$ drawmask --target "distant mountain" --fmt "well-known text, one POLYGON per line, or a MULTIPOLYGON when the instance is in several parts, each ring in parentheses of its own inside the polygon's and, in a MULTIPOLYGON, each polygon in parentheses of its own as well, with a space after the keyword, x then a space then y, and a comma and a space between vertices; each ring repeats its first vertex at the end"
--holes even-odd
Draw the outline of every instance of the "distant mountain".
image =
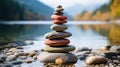
POLYGON ((95 4, 97 5, 90 5, 86 6, 79 4, 75 4, 75 5, 65 9, 65 13, 66 11, 69 15, 74 16, 76 14, 78 14, 86 10, 89 11, 93 11, 101 6, 102 5, 95 4))
POLYGON ((39 15, 46 19, 48 19, 46 20, 50 19, 50 17, 53 13, 54 9, 44 4, 37 0, 17 0, 18 2, 24 5, 25 9, 29 10, 37 14, 41 14, 39 15))
MULTIPOLYGON (((41 2, 37 0, 16 0, 18 1, 26 7, 24 8, 32 11, 37 14, 40 14, 44 20, 51 20, 51 18, 50 18, 54 11, 54 9, 50 7, 49 6, 44 4, 41 2)), ((70 21, 72 18, 69 14, 65 13, 66 17, 67 15, 70 21)))

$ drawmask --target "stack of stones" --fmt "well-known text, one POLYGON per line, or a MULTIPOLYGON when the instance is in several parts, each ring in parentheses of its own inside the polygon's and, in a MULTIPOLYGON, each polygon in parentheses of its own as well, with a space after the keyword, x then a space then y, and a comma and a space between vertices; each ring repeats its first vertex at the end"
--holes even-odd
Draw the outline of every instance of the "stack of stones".
POLYGON ((71 36, 72 34, 68 32, 66 32, 64 31, 68 28, 64 23, 68 22, 67 21, 67 17, 63 15, 63 10, 65 9, 61 8, 63 7, 59 5, 55 10, 54 15, 51 16, 51 19, 52 17, 54 23, 51 27, 51 28, 53 31, 49 33, 45 34, 45 38, 46 38, 45 42, 44 42, 46 46, 45 47, 44 49, 43 47, 43 52, 39 54, 38 58, 41 62, 46 63, 52 63, 54 62, 60 64, 58 63, 67 64, 73 64, 77 62, 78 58, 74 55, 70 53, 71 51, 75 50, 75 47, 71 45, 67 45, 71 42, 69 41, 71 40, 67 39, 66 38, 71 36))

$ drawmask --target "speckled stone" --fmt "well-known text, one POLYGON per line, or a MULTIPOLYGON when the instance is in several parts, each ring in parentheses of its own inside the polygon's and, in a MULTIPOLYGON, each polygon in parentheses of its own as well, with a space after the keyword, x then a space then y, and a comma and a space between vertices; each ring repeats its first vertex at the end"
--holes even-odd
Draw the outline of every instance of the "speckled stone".
POLYGON ((55 31, 45 34, 45 38, 47 39, 51 39, 62 38, 66 38, 71 36, 72 34, 68 32, 58 32, 55 31))
POLYGON ((87 58, 85 62, 89 65, 96 64, 102 64, 107 63, 107 59, 105 57, 101 56, 91 56, 87 58))
POLYGON ((67 19, 67 17, 63 15, 53 15, 50 17, 54 20, 59 20, 63 21, 67 19))
POLYGON ((76 63, 78 59, 76 56, 70 53, 51 53, 47 52, 43 52, 41 53, 37 56, 38 60, 42 62, 43 63, 49 63, 57 61, 55 60, 59 58, 64 59, 64 63, 76 63))
POLYGON ((50 28, 55 31, 63 31, 67 29, 68 27, 66 25, 60 24, 53 24, 50 28))
POLYGON ((60 47, 54 47, 46 46, 42 49, 45 51, 50 52, 58 52, 56 53, 63 52, 69 52, 75 50, 75 47, 71 45, 66 45, 68 46, 60 47))

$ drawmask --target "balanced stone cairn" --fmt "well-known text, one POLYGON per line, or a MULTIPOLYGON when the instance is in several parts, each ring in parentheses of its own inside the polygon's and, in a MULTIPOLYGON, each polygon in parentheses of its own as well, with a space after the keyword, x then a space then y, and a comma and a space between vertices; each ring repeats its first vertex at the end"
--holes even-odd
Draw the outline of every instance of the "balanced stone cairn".
POLYGON ((42 62, 47 64, 50 63, 54 63, 59 65, 62 64, 73 64, 77 62, 78 58, 74 55, 71 53, 70 52, 76 49, 75 48, 75 47, 71 45, 67 45, 71 42, 69 41, 71 40, 67 39, 66 38, 71 36, 72 34, 68 32, 64 31, 68 28, 64 23, 68 22, 67 21, 67 17, 62 14, 64 14, 63 11, 64 10, 60 4, 55 10, 54 15, 51 16, 51 19, 52 17, 54 23, 51 27, 51 28, 53 31, 49 33, 45 34, 45 38, 46 38, 45 42, 44 42, 46 46, 43 48, 43 52, 39 54, 37 58, 42 62))

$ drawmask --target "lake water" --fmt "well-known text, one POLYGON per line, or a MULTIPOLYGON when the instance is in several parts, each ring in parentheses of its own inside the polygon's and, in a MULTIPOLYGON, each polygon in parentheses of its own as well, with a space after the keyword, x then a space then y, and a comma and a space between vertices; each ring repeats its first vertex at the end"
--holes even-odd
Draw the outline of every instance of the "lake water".
MULTIPOLYGON (((117 37, 110 34, 116 34, 111 32, 114 32, 114 30, 119 29, 117 30, 118 32, 120 28, 119 27, 109 23, 110 22, 93 21, 70 21, 66 24, 68 27, 69 28, 65 31, 71 32, 72 34, 72 36, 68 38, 71 42, 70 45, 74 45, 76 48, 87 47, 94 49, 97 49, 102 47, 106 45, 117 44, 119 44, 119 39, 120 37, 118 37, 115 41, 115 37, 117 37)), ((24 46, 24 47, 26 51, 30 51, 36 49, 34 50, 39 50, 43 48, 44 47, 44 43, 43 43, 45 39, 44 37, 44 33, 45 34, 53 30, 50 29, 51 24, 52 26, 52 21, 11 21, 7 22, 1 22, 0 27, 0 39, 1 41, 12 40, 32 40, 34 43, 34 45, 24 46)), ((39 62, 35 62, 31 64, 23 64, 23 67, 38 67, 42 64, 39 62), (38 66, 33 66, 36 65, 38 66)), ((78 61, 78 64, 77 62, 76 67, 80 67, 80 65, 85 64, 80 62, 82 61, 78 61)))

